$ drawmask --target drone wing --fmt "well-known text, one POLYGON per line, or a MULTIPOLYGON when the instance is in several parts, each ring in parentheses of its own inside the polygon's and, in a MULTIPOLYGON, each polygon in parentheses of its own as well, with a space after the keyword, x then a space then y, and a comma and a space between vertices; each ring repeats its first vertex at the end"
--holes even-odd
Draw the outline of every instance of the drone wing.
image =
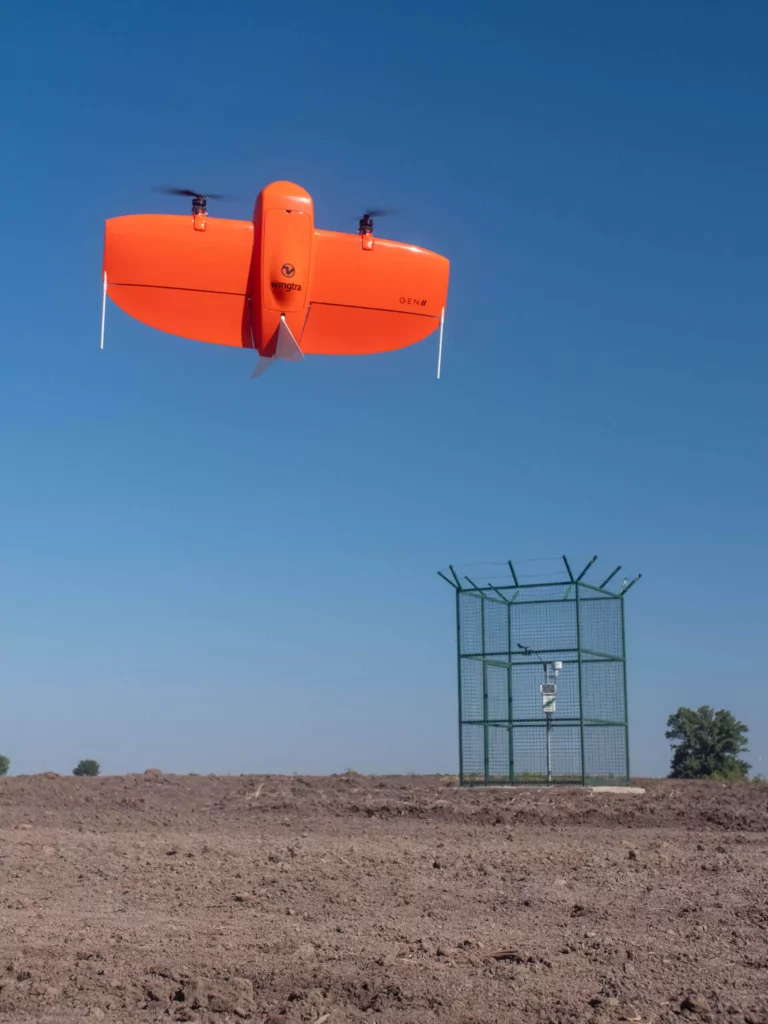
MULTIPOLYGON (((130 316, 161 331, 199 341, 246 348, 254 348, 249 292, 254 260, 254 229, 251 221, 208 218, 205 231, 192 230, 189 216, 159 215, 136 215, 109 219, 106 224, 104 265, 108 296, 130 316)), ((359 235, 315 230, 309 258, 310 270, 307 307, 285 313, 286 324, 305 353, 343 355, 371 354, 405 347, 425 338, 439 327, 448 289, 449 261, 436 253, 407 244, 376 238, 370 250, 364 248, 359 235)))
POLYGON ((107 276, 107 295, 129 315, 161 331, 200 341, 247 348, 253 348, 247 293, 253 246, 253 224, 249 221, 208 218, 205 231, 192 231, 190 216, 160 215, 133 215, 110 219, 106 222, 104 269, 107 276))
POLYGON ((440 326, 441 313, 446 303, 450 261, 436 253, 407 244, 376 238, 371 250, 363 249, 359 235, 315 230, 308 314, 299 338, 304 353, 343 355, 371 354, 402 348, 424 339, 440 326))

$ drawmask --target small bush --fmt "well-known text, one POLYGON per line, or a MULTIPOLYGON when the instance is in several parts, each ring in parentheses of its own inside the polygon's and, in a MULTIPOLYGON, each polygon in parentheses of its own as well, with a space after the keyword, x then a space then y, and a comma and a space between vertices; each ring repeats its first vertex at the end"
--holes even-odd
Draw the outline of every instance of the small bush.
POLYGON ((747 778, 751 765, 737 756, 748 749, 747 733, 748 727, 735 719, 729 711, 723 710, 714 711, 711 707, 705 705, 696 710, 684 707, 668 717, 666 738, 672 741, 673 753, 670 778, 686 779, 693 778, 711 778, 728 781, 747 778))
POLYGON ((10 766, 10 759, 4 755, 0 755, 0 776, 4 776, 8 773, 10 766))
POLYGON ((92 759, 85 759, 80 761, 73 771, 73 776, 78 776, 95 777, 99 775, 100 771, 100 766, 98 762, 92 759))

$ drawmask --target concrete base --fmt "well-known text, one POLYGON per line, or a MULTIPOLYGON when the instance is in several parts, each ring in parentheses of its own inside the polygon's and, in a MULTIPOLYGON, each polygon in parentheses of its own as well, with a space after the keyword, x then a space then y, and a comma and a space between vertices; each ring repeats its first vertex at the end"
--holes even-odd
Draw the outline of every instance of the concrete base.
POLYGON ((590 792, 623 795, 643 795, 646 791, 643 787, 611 786, 592 786, 588 788, 590 792))

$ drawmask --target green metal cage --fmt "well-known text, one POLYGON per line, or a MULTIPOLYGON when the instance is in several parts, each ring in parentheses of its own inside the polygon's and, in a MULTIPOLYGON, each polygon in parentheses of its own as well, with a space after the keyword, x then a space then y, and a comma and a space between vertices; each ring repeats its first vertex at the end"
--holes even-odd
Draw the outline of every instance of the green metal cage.
POLYGON ((456 602, 459 705, 459 769, 461 785, 537 784, 626 785, 630 784, 624 596, 640 577, 624 581, 618 589, 607 589, 622 567, 618 567, 599 585, 585 581, 596 556, 575 576, 565 555, 562 582, 520 582, 513 563, 508 561, 509 577, 483 587, 465 575, 462 579, 453 567, 438 574, 455 589, 456 602))

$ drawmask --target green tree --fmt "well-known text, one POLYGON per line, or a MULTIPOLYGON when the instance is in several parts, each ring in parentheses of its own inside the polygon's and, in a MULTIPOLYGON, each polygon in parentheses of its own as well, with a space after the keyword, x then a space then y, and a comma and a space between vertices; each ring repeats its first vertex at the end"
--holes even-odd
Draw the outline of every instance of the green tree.
POLYGON ((10 766, 10 759, 6 756, 0 754, 0 776, 4 776, 8 773, 10 766))
POLYGON ((82 776, 95 777, 99 775, 100 771, 100 766, 98 762, 92 759, 85 759, 80 761, 73 771, 73 775, 78 776, 82 776))
POLYGON ((670 778, 745 778, 751 766, 737 755, 747 750, 747 726, 736 720, 730 712, 724 710, 714 711, 710 706, 703 706, 696 710, 682 707, 668 718, 666 738, 672 741, 673 752, 670 778))

